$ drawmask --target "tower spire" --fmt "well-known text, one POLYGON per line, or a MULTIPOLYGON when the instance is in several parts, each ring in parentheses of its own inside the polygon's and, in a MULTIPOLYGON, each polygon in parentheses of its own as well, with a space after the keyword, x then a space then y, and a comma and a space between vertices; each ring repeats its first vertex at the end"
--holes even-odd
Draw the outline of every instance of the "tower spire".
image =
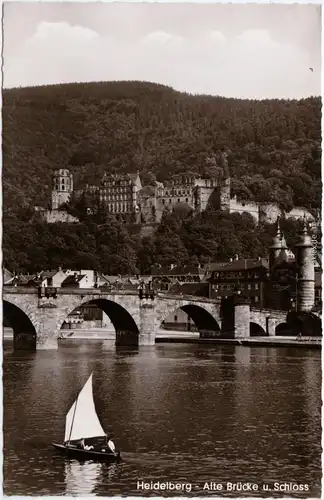
POLYGON ((276 235, 272 238, 272 243, 269 249, 269 267, 271 273, 280 255, 282 248, 282 239, 281 235, 279 218, 279 216, 277 220, 276 235))

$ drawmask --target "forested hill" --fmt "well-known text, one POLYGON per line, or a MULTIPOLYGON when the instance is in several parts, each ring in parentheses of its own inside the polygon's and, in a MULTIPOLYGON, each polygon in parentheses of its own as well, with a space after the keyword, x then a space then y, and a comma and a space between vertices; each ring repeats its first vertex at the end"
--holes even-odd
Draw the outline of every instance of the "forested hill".
POLYGON ((71 169, 75 175, 76 186, 81 188, 84 183, 98 183, 104 171, 117 172, 133 172, 139 169, 145 184, 155 179, 162 181, 177 173, 190 172, 211 176, 206 158, 224 148, 228 151, 230 174, 234 179, 232 192, 242 198, 260 201, 276 201, 285 207, 301 205, 311 208, 319 206, 321 197, 321 100, 317 97, 297 101, 277 100, 252 101, 208 96, 195 96, 178 92, 166 86, 142 82, 112 82, 102 83, 71 84, 3 90, 3 171, 4 207, 13 209, 26 205, 45 205, 49 202, 52 170, 59 167, 71 169))

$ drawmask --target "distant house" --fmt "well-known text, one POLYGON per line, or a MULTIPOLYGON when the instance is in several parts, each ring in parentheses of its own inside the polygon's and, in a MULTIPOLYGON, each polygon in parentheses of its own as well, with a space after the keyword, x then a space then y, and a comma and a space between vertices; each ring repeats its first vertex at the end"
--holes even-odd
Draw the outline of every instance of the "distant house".
POLYGON ((235 255, 235 259, 225 263, 214 263, 209 265, 208 270, 209 278, 206 279, 211 285, 211 296, 217 298, 227 297, 239 292, 244 296, 249 298, 253 306, 261 307, 264 303, 265 286, 268 279, 268 274, 269 266, 268 259, 263 258, 253 259, 240 259, 235 255))
POLYGON ((68 276, 64 280, 61 285, 62 288, 87 288, 89 287, 88 283, 87 276, 82 274, 79 274, 75 272, 75 273, 68 276))
POLYGON ((151 271, 152 282, 155 289, 158 285, 163 289, 169 289, 169 287, 174 285, 177 283, 199 283, 203 280, 205 273, 204 268, 199 265, 183 266, 179 266, 175 264, 171 264, 170 266, 152 266, 151 271))
POLYGON ((43 271, 38 275, 39 277, 40 282, 39 286, 46 287, 60 287, 62 283, 65 279, 66 278, 66 274, 60 267, 58 270, 48 271, 43 271))
POLYGON ((82 286, 79 287, 84 288, 90 288, 94 287, 97 282, 97 275, 96 271, 92 270, 84 270, 82 269, 78 271, 72 270, 67 270, 66 273, 67 276, 74 275, 81 275, 85 277, 83 281, 82 282, 82 286))
POLYGON ((210 291, 211 285, 207 282, 203 282, 201 283, 176 283, 173 285, 171 285, 168 291, 169 294, 185 295, 204 297, 208 298, 210 295, 210 291))

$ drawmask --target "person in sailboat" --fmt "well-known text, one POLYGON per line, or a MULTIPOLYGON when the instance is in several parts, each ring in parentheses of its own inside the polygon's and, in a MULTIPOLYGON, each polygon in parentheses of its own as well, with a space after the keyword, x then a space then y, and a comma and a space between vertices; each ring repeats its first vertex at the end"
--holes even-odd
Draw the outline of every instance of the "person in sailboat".
POLYGON ((114 437, 111 435, 107 435, 107 447, 108 451, 110 451, 114 454, 116 455, 116 448, 114 443, 112 439, 114 437))
POLYGON ((80 441, 80 445, 82 449, 87 450, 94 450, 94 448, 91 444, 90 446, 85 444, 85 441, 83 437, 80 441))

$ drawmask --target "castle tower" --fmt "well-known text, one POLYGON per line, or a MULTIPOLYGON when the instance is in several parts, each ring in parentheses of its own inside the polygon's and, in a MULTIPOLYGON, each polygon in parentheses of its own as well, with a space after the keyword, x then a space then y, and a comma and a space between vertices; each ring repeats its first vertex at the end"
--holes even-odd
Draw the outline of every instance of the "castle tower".
POLYGON ((281 234, 280 229, 279 220, 278 218, 277 226, 277 230, 276 235, 273 239, 272 244, 269 249, 269 266, 270 274, 273 270, 276 262, 277 262, 283 248, 283 243, 281 234))
POLYGON ((56 210, 60 206, 68 201, 73 190, 73 174, 67 169, 60 169, 53 172, 52 189, 52 210, 56 210))
POLYGON ((228 164, 228 155, 226 152, 222 152, 221 162, 223 170, 223 177, 220 183, 220 210, 225 211, 230 209, 230 202, 231 196, 230 189, 231 185, 228 164))
POLYGON ((220 188, 220 210, 224 211, 229 210, 230 210, 230 202, 231 198, 230 187, 231 186, 230 177, 226 177, 221 183, 220 188))
POLYGON ((298 277, 297 290, 297 311, 309 311, 313 308, 315 301, 315 275, 313 255, 313 245, 311 236, 308 234, 306 220, 305 221, 302 235, 299 242, 296 246, 296 260, 298 277))

